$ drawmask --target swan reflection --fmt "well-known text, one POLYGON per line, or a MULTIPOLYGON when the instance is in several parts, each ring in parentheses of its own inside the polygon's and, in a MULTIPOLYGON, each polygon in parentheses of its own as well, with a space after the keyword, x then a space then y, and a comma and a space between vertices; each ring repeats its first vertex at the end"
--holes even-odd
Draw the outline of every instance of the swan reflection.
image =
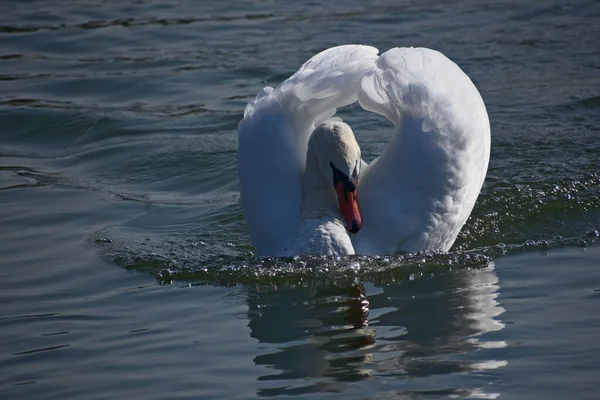
MULTIPOLYGON (((254 364, 267 367, 270 372, 258 378, 265 384, 259 391, 260 396, 288 395, 345 390, 348 382, 380 377, 396 378, 398 384, 410 382, 412 388, 431 387, 439 379, 448 374, 463 374, 475 371, 495 369, 507 365, 506 361, 493 359, 494 349, 505 347, 507 342, 495 339, 493 333, 503 329, 504 325, 499 318, 504 311, 497 301, 499 282, 492 265, 484 269, 466 270, 381 286, 370 284, 340 287, 295 288, 264 292, 250 287, 248 295, 250 335, 259 341, 263 353, 254 358, 254 364), (427 384, 419 382, 419 378, 428 378, 427 384)), ((484 390, 478 387, 454 388, 462 393, 466 390, 484 390)))

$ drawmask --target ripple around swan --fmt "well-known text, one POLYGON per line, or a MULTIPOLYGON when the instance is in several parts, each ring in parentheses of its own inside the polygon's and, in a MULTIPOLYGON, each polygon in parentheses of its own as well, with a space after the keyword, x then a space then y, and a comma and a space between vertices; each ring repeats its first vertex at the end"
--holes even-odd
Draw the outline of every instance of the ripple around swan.
POLYGON ((156 244, 149 239, 139 248, 128 247, 107 237, 97 237, 94 242, 101 248, 101 253, 104 258, 127 269, 140 271, 154 275, 159 283, 168 284, 174 281, 194 281, 198 283, 221 285, 251 284, 264 288, 282 288, 337 285, 342 286, 354 285, 366 282, 385 284, 410 280, 456 270, 489 267, 496 257, 528 251, 546 252, 551 249, 571 246, 583 248, 599 243, 599 234, 597 230, 591 229, 584 234, 569 238, 557 237, 547 240, 528 240, 521 244, 507 245, 503 243, 471 250, 441 253, 427 251, 386 256, 349 256, 341 257, 319 256, 299 256, 288 258, 255 258, 250 251, 239 255, 243 250, 230 243, 193 242, 183 246, 172 242, 156 244), (218 247, 221 255, 214 257, 206 257, 206 249, 218 247))

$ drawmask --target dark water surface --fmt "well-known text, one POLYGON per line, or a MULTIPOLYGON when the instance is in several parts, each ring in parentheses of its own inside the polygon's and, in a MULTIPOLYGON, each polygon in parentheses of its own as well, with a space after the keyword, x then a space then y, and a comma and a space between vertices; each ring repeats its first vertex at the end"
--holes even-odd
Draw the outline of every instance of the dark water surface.
MULTIPOLYGON (((0 399, 130 398, 199 399, 277 397, 371 399, 477 398, 544 399, 596 399, 600 390, 600 251, 597 231, 600 227, 600 3, 593 1, 454 1, 294 2, 99 1, 14 1, 0 1, 0 399), (438 49, 458 63, 478 86, 487 105, 492 128, 492 154, 487 179, 475 210, 450 254, 410 254, 379 258, 255 260, 240 207, 236 168, 236 127, 245 105, 265 84, 277 85, 317 51, 343 43, 371 44, 383 51, 395 46, 423 46, 438 49)), ((339 113, 352 125, 367 160, 376 157, 393 131, 385 120, 351 106, 339 113)))

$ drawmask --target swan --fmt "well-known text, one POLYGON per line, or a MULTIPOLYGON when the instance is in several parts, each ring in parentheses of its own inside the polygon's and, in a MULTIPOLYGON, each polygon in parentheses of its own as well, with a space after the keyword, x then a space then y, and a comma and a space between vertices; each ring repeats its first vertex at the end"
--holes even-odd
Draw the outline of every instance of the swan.
POLYGON ((298 71, 275 88, 267 86, 245 107, 243 119, 238 123, 238 171, 242 207, 255 251, 260 256, 325 255, 365 254, 376 255, 425 250, 448 251, 471 213, 486 176, 490 152, 490 126, 485 104, 471 80, 457 65, 440 52, 425 48, 393 48, 380 55, 375 47, 361 45, 344 45, 325 50, 305 62, 298 71), (392 138, 380 156, 368 165, 361 157, 361 151, 351 127, 335 116, 337 109, 357 102, 364 109, 384 116, 395 125, 392 138))

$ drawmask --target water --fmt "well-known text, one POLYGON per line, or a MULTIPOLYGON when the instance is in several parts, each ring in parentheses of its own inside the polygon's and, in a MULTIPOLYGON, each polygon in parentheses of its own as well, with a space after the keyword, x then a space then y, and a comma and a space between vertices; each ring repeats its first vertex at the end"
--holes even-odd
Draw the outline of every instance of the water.
MULTIPOLYGON (((126 2, 92 0, 79 2, 5 1, 0 4, 0 398, 138 398, 199 399, 272 397, 377 399, 398 398, 596 398, 600 373, 597 312, 600 299, 600 146, 598 120, 600 113, 600 8, 594 0, 567 2, 468 1, 447 2, 346 2, 344 6, 318 1, 309 3, 152 1, 126 2), (492 155, 486 183, 475 209, 451 253, 342 258, 254 259, 240 207, 236 173, 236 127, 246 102, 267 84, 278 84, 318 50, 344 43, 368 43, 382 50, 409 44, 439 49, 459 64, 478 86, 487 105, 492 128, 492 155)), ((349 107, 340 113, 354 128, 367 160, 376 156, 389 138, 392 126, 377 116, 349 107)))

